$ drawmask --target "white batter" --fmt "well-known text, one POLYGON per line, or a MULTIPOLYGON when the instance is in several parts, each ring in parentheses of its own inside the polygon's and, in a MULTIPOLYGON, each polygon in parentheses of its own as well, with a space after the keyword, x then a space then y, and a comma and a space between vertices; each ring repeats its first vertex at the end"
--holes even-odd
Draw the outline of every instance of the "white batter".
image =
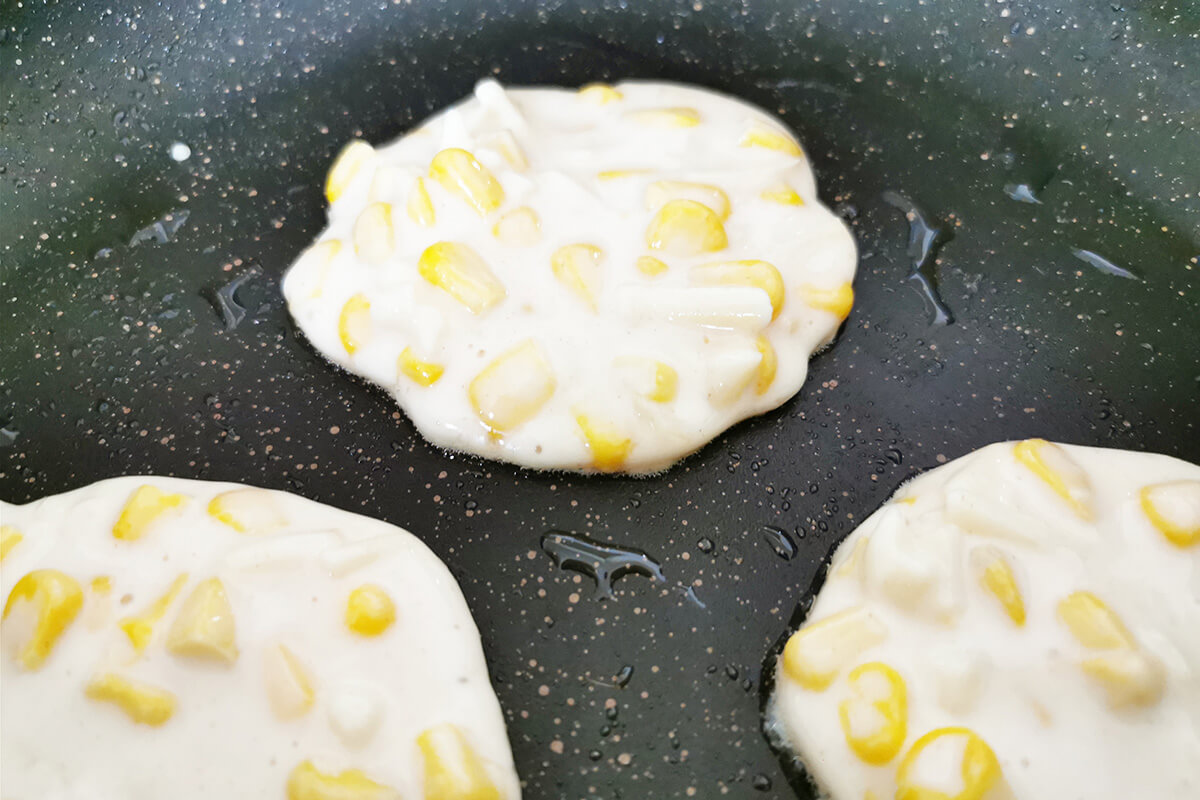
POLYGON ((830 341, 851 308, 856 253, 853 239, 841 221, 819 202, 809 161, 780 121, 743 102, 704 90, 666 83, 595 84, 578 91, 554 88, 505 89, 488 79, 467 99, 379 150, 357 140, 345 149, 328 175, 329 225, 287 273, 283 286, 291 312, 306 336, 329 360, 388 389, 426 437, 441 446, 533 467, 644 473, 663 469, 740 420, 775 408, 800 390, 811 353, 830 341))
POLYGON ((490 685, 477 631, 452 575, 424 545, 402 529, 283 493, 234 485, 152 477, 114 479, 19 507, 1 503, 0 584, 6 603, 0 631, 0 757, 4 800, 264 800, 517 800, 520 793, 500 709, 490 685))
POLYGON ((1200 467, 1166 456, 1029 441, 995 444, 925 474, 905 486, 840 545, 806 623, 788 642, 780 662, 770 724, 798 753, 811 775, 833 800, 1129 800, 1194 800, 1200 796, 1200 467))

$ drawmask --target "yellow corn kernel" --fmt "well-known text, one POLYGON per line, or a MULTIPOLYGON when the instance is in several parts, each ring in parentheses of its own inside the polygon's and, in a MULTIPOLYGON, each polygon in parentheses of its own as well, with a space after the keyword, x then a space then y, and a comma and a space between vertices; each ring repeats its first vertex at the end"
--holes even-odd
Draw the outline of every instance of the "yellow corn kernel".
POLYGON ((696 109, 685 107, 666 107, 660 108, 643 109, 629 112, 627 118, 639 124, 651 127, 662 128, 690 128, 699 125, 701 121, 701 115, 696 109))
POLYGON ((215 660, 232 665, 238 657, 234 616, 222 582, 216 577, 200 582, 183 603, 169 632, 166 645, 168 650, 178 656, 215 660))
POLYGON ((336 774, 320 772, 310 760, 306 760, 293 769, 289 776, 286 789, 288 800, 399 800, 400 796, 398 792, 369 778, 358 769, 348 769, 336 774))
POLYGON ((883 623, 863 607, 856 607, 835 614, 802 627, 786 643, 783 654, 783 668, 786 675, 805 689, 819 692, 827 689, 841 670, 860 654, 871 647, 884 641, 888 633, 883 623))
POLYGON ((575 419, 582 433, 588 448, 591 453, 593 466, 599 471, 610 472, 620 470, 633 447, 633 442, 614 423, 582 413, 575 413, 575 419))
POLYGON ((682 256, 690 256, 723 250, 728 244, 727 235, 719 216, 705 205, 691 200, 674 200, 665 204, 657 213, 646 230, 645 238, 648 248, 682 256))
POLYGON ((513 430, 537 414, 557 389, 554 373, 542 350, 533 340, 529 339, 501 354, 479 373, 468 386, 468 396, 475 411, 489 431, 497 435, 513 430))
POLYGON ((217 521, 232 528, 239 533, 263 533, 286 526, 289 520, 279 509, 269 491, 255 488, 244 488, 227 491, 214 496, 207 506, 207 513, 217 521))
POLYGON ((528 169, 529 163, 526 155, 513 135, 509 130, 501 130, 481 140, 481 144, 499 154, 514 171, 522 172, 528 169))
POLYGON ((654 171, 648 168, 628 168, 626 169, 614 169, 599 171, 596 175, 597 179, 601 181, 609 181, 622 179, 644 175, 654 171))
POLYGON ((610 85, 602 83, 591 83, 581 87, 578 91, 578 96, 582 99, 592 104, 602 105, 622 100, 624 95, 621 92, 610 85))
POLYGON ((449 192, 471 205, 483 217, 499 208, 504 201, 505 193, 500 183, 490 171, 476 160, 470 152, 459 148, 448 148, 435 155, 431 163, 429 176, 449 192))
POLYGON ((24 537, 14 526, 4 525, 0 527, 0 562, 22 541, 24 537))
POLYGON ((800 288, 806 305, 813 308, 832 314, 840 320, 846 319, 851 311, 854 300, 854 292, 851 282, 846 282, 834 288, 828 289, 806 284, 800 288))
POLYGON ((175 696, 168 691, 142 682, 128 679, 113 673, 107 673, 91 679, 85 688, 85 693, 88 698, 96 701, 113 703, 125 713, 133 722, 157 727, 167 722, 173 715, 176 704, 175 696))
POLYGON ((471 248, 465 244, 443 241, 427 247, 418 260, 418 272, 430 284, 445 291, 477 315, 485 312, 506 298, 506 289, 484 260, 471 248))
POLYGON ((1059 618, 1068 628, 1079 643, 1088 648, 1101 650, 1128 649, 1135 647, 1135 640, 1116 613, 1094 594, 1086 591, 1077 591, 1060 601, 1057 610, 1059 618))
POLYGON ((932 730, 922 736, 914 743, 897 768, 895 800, 989 800, 988 793, 1002 784, 1003 776, 999 762, 990 746, 971 729, 960 727, 947 727, 932 730), (958 760, 957 774, 939 775, 934 787, 927 785, 920 776, 954 764, 955 756, 958 760), (947 786, 961 787, 952 794, 945 790, 947 786), (923 770, 921 763, 928 765, 923 770))
POLYGON ((650 400, 660 403, 670 402, 677 396, 678 388, 678 373, 673 367, 658 361, 655 366, 654 390, 647 395, 650 400))
POLYGON ((1026 619, 1026 611, 1022 595, 1014 573, 1010 565, 1003 557, 996 555, 984 566, 980 579, 981 585, 998 600, 1013 623, 1019 627, 1024 626, 1026 619))
POLYGON ((669 402, 676 397, 678 390, 678 372, 668 364, 649 358, 637 356, 624 356, 614 359, 613 366, 621 372, 622 376, 636 392, 652 402, 663 403, 669 402))
POLYGON ((1133 707, 1147 707, 1157 704, 1161 699, 1166 687, 1166 676, 1165 669, 1161 662, 1153 656, 1139 651, 1123 650, 1084 660, 1079 664, 1084 673, 1100 683, 1106 692, 1109 704, 1114 709, 1133 707))
POLYGON ((647 210, 656 211, 671 200, 685 199, 701 203, 717 214, 722 223, 729 217, 731 207, 728 195, 720 188, 714 185, 670 180, 661 180, 650 184, 646 189, 645 202, 647 210))
POLYGON ((781 182, 764 190, 760 193, 760 197, 764 200, 783 205, 801 206, 805 205, 803 198, 791 187, 785 183, 781 182))
POLYGON ((370 303, 366 296, 360 293, 351 297, 344 305, 339 315, 337 327, 340 341, 348 355, 354 355, 366 342, 371 335, 370 303))
POLYGON ((551 255, 551 266, 555 277, 594 311, 597 307, 597 296, 601 287, 602 274, 600 266, 604 257, 603 251, 594 245, 586 244, 572 244, 560 248, 551 255))
POLYGON ((387 630, 396 620, 396 607, 384 589, 374 584, 365 584, 356 588, 350 593, 347 603, 344 620, 348 629, 362 636, 378 636, 387 630))
POLYGON ((656 277, 667 271, 669 267, 666 263, 659 259, 652 256, 641 256, 636 261, 636 267, 640 273, 648 277, 656 277))
POLYGON ((98 594, 108 594, 112 588, 112 581, 110 576, 98 576, 90 581, 90 587, 92 591, 98 594))
POLYGON ((759 335, 756 340, 755 345, 762 358, 758 366, 756 374, 755 389, 756 394, 761 395, 767 392, 776 377, 778 362, 776 353, 768 338, 764 335, 759 335))
POLYGON ((374 158, 375 152, 371 145, 360 140, 353 140, 344 147, 336 158, 326 178, 325 192, 328 202, 333 203, 340 197, 351 184, 363 166, 374 158))
POLYGON ((747 286, 762 289, 770 299, 772 310, 772 321, 779 315, 785 301, 785 292, 784 281, 778 269, 768 262, 755 260, 742 260, 744 261, 720 262, 701 266, 694 269, 692 275, 693 279, 702 285, 734 285, 747 286))
POLYGON ((1015 444, 1014 451, 1015 459, 1051 488, 1081 519, 1090 520, 1092 516, 1090 504, 1091 490, 1084 472, 1060 447, 1042 439, 1030 439, 1015 444))
POLYGON ((64 573, 50 568, 30 572, 17 581, 8 595, 1 619, 6 623, 6 649, 15 645, 15 659, 26 670, 36 670, 42 665, 68 627, 73 623, 83 604, 83 592, 77 581, 64 573))
POLYGON ((272 709, 277 718, 285 721, 297 718, 307 713, 314 705, 315 691, 312 679, 303 665, 291 650, 281 644, 271 648, 265 653, 264 668, 268 699, 272 709))
POLYGON ((540 238, 541 223, 537 215, 531 208, 525 206, 513 210, 502 216, 495 224, 492 229, 493 235, 505 244, 513 246, 529 246, 536 243, 540 238))
POLYGON ((889 762, 900 750, 907 735, 907 710, 906 687, 902 677, 891 667, 881 662, 872 662, 857 666, 849 674, 847 680, 852 696, 839 704, 840 721, 847 743, 860 759, 868 764, 879 765, 889 762))
POLYGON ((421 360, 416 356, 411 347, 406 346, 398 358, 398 371, 420 386, 429 387, 438 381, 444 373, 446 367, 437 363, 421 360))
POLYGON ((377 265, 387 261, 392 255, 395 249, 395 240, 391 205, 387 203, 377 202, 366 206, 356 219, 352 235, 356 253, 361 260, 368 264, 377 265))
POLYGON ((1143 487, 1139 492, 1140 507, 1153 526, 1172 544, 1181 548, 1190 547, 1200 543, 1200 481, 1177 481, 1143 487))
POLYGON ((430 196, 426 187, 424 178, 417 177, 414 182, 409 194, 406 204, 406 211, 409 217, 413 222, 422 227, 432 227, 436 221, 436 213, 430 196))
POLYGON ((187 573, 182 573, 174 580, 166 592, 147 607, 142 613, 121 619, 118 624, 128 637, 136 653, 142 654, 152 639, 155 626, 162 618, 187 581, 187 573))
POLYGON ((186 503, 188 498, 181 494, 166 493, 149 484, 140 487, 131 494, 112 529, 113 536, 118 540, 133 541, 141 538, 158 518, 166 512, 179 507, 186 503))
POLYGON ((459 728, 452 724, 444 723, 426 730, 419 735, 417 742, 422 757, 424 776, 424 800, 500 800, 502 795, 489 776, 482 761, 459 728))
POLYGON ((746 132, 739 142, 739 146, 763 148, 779 152, 789 156, 799 158, 803 156, 803 150, 791 137, 781 132, 759 125, 755 125, 746 132))
POLYGON ((318 242, 309 247, 299 258, 295 266, 296 271, 300 274, 310 271, 316 271, 316 277, 312 280, 313 287, 309 294, 309 298, 317 298, 322 295, 329 271, 334 261, 342 249, 342 241, 335 239, 327 239, 318 242))

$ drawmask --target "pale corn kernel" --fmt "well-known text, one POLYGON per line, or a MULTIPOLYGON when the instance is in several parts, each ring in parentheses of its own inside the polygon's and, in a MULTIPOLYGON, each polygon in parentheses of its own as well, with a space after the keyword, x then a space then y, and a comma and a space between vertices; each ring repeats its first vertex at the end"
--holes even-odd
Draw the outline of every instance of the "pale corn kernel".
POLYGON ((633 447, 633 441, 611 422, 588 414, 577 412, 574 417, 592 457, 592 464, 598 471, 609 472, 621 470, 633 447))
POLYGON ((112 581, 110 576, 96 576, 90 583, 90 587, 92 591, 98 594, 108 594, 112 588, 112 581))
POLYGON ((17 581, 8 595, 1 619, 5 624, 5 649, 12 648, 16 661, 26 670, 36 670, 42 665, 68 627, 73 623, 83 604, 82 589, 76 580, 62 572, 50 568, 30 572, 17 581))
POLYGON ((869 542, 869 536, 860 536, 844 558, 834 569, 834 574, 838 577, 853 577, 857 575, 869 542))
POLYGON ((539 217, 531 208, 525 206, 513 210, 503 215, 495 224, 492 229, 493 236, 505 244, 512 246, 530 246, 538 242, 541 237, 541 225, 539 217))
POLYGON ((493 435, 500 435, 516 428, 537 414, 557 389, 554 373, 542 350, 532 339, 524 341, 497 357, 472 380, 468 387, 469 399, 478 417, 493 435))
POLYGON ((712 210, 723 222, 729 217, 731 208, 729 197, 722 189, 714 185, 671 180, 661 180, 650 184, 646 189, 645 198, 646 210, 656 211, 671 200, 683 199, 698 202, 712 210))
POLYGON ((176 698, 171 692, 142 682, 128 679, 113 673, 106 673, 91 679, 85 688, 85 693, 88 698, 96 701, 113 703, 135 723, 149 725, 155 727, 165 724, 173 715, 176 705, 176 698))
POLYGON ((505 196, 503 188, 492 172, 478 162, 470 152, 459 148, 448 148, 435 155, 431 163, 429 176, 449 192, 468 203, 483 217, 496 210, 503 204, 505 196))
POLYGON ((395 251, 395 234, 392 219, 392 208, 390 204, 377 202, 366 206, 357 218, 353 228, 352 237, 357 256, 367 264, 376 265, 386 262, 395 251))
POLYGON ((755 125, 748 130, 739 141, 739 146, 744 147, 764 148, 797 158, 803 157, 803 150, 791 137, 783 133, 761 125, 755 125))
POLYGON ((436 221, 436 214, 431 198, 425 185, 425 178, 417 177, 414 181, 406 202, 406 213, 413 222, 419 226, 428 228, 434 225, 436 221))
POLYGON ((863 652, 886 639, 887 630, 883 623, 870 612, 860 606, 834 614, 802 627, 786 643, 783 654, 783 669, 786 676, 807 690, 824 691, 850 662, 863 652))
POLYGON ((171 653, 183 657, 215 660, 231 665, 237 661, 236 630, 234 616, 223 585, 220 579, 214 577, 201 582, 183 603, 168 634, 166 646, 171 653))
POLYGON ((761 198, 766 201, 783 205, 800 206, 805 205, 803 198, 791 187, 785 183, 781 182, 763 190, 760 194, 761 198))
POLYGON ((162 515, 171 510, 180 507, 187 502, 188 498, 182 494, 166 493, 149 484, 138 487, 129 497, 112 529, 113 538, 126 541, 134 541, 141 538, 162 515))
POLYGON ((1153 526, 1173 545, 1182 548, 1190 547, 1200 543, 1200 481, 1176 481, 1146 486, 1139 491, 1140 507, 1153 526))
POLYGON ((128 638, 136 653, 141 655, 152 640, 155 626, 163 617, 186 583, 188 576, 184 572, 175 579, 164 593, 139 614, 126 617, 118 621, 118 625, 128 638))
POLYGON ((1014 456, 1018 462, 1028 469, 1065 502, 1083 521, 1092 519, 1091 500, 1091 489, 1085 473, 1060 447, 1042 439, 1030 439, 1017 443, 1014 447, 1014 456))
POLYGON ((673 200, 662 206, 652 220, 645 233, 646 245, 653 250, 660 250, 674 255, 689 256, 719 251, 725 248, 729 242, 720 217, 705 205, 691 200, 673 200))
POLYGON ((271 709, 277 718, 284 721, 295 719, 304 715, 312 708, 315 700, 315 690, 312 678, 295 654, 284 645, 280 644, 268 649, 264 657, 264 674, 268 699, 271 709))
POLYGON ((637 320, 662 321, 691 324, 725 330, 741 330, 756 333, 770 324, 772 311, 770 299, 764 291, 755 287, 652 287, 626 285, 617 287, 614 293, 612 306, 624 315, 637 320))
POLYGON ((362 771, 355 769, 348 769, 338 773, 321 773, 310 760, 306 760, 295 767, 290 774, 286 786, 287 800, 400 800, 400 795, 395 790, 371 780, 362 771))
POLYGON ((839 715, 843 732, 848 745, 862 761, 874 765, 885 764, 895 757, 904 743, 907 732, 907 700, 905 683, 900 674, 887 664, 880 662, 870 662, 853 668, 846 679, 852 696, 839 704, 839 715))
POLYGON ((578 91, 578 96, 585 101, 598 105, 603 105, 622 100, 624 95, 621 92, 610 85, 602 83, 591 83, 581 87, 578 91))
POLYGON ((626 118, 638 124, 655 128, 678 129, 695 127, 701 123, 701 115, 696 109, 687 107, 664 107, 635 110, 627 113, 626 118))
POLYGON ((895 800, 990 800, 990 792, 1000 787, 1003 777, 1001 766, 991 747, 972 730, 962 727, 947 727, 932 730, 922 736, 914 743, 897 768, 895 800), (933 786, 928 785, 922 778, 922 773, 943 771, 953 764, 956 754, 959 762, 950 774, 937 775, 933 786), (962 787, 951 795, 945 789, 946 785, 962 787))
POLYGON ((374 158, 375 152, 371 145, 360 140, 352 140, 340 152, 336 158, 326 178, 325 192, 328 202, 333 203, 340 197, 351 184, 364 166, 374 158))
POLYGON ((748 388, 757 382, 764 357, 754 342, 746 342, 741 346, 723 347, 715 351, 707 358, 706 373, 707 398, 712 405, 718 408, 728 407, 740 399, 748 388))
POLYGON ((310 247, 299 257, 294 269, 300 274, 315 270, 316 274, 309 297, 315 299, 322 295, 329 271, 334 261, 341 251, 343 246, 341 241, 336 239, 328 239, 317 242, 310 247))
POLYGON ((398 371, 418 385, 426 387, 433 385, 441 378, 445 370, 444 366, 435 362, 425 361, 418 358, 410 346, 406 346, 398 358, 398 371))
POLYGON ((999 554, 987 555, 987 562, 983 567, 980 577, 980 584, 998 600, 1006 613, 1016 626, 1023 627, 1026 621, 1026 611, 1023 598, 1013 570, 1009 563, 999 554))
POLYGON ((778 316, 786 300, 783 276, 776 267, 768 262, 757 260, 742 260, 729 262, 719 262, 696 267, 692 272, 692 279, 702 285, 726 285, 747 286, 762 289, 770 299, 772 310, 772 321, 778 316))
POLYGON ((669 268, 667 264, 661 260, 652 256, 641 256, 636 261, 635 265, 639 272, 648 277, 656 277, 666 272, 669 268))
POLYGON ((1093 593, 1085 591, 1077 591, 1060 601, 1057 610, 1059 618, 1068 628, 1078 642, 1089 649, 1109 650, 1114 649, 1133 649, 1136 645, 1135 640, 1118 615, 1093 593))
POLYGON ((424 782, 423 800, 501 800, 501 793, 489 776, 483 762, 467 740, 462 731, 453 724, 444 723, 421 732, 417 741, 423 764, 424 782))
POLYGON ((368 203, 381 201, 388 202, 395 200, 400 185, 405 182, 411 175, 410 171, 397 165, 389 164, 384 164, 375 169, 368 189, 366 198, 368 203))
POLYGON ((335 686, 327 693, 326 706, 328 723, 345 747, 356 749, 366 746, 375 737, 383 723, 385 702, 379 689, 375 684, 352 681, 335 686))
POLYGON ((481 144, 499 154, 514 171, 523 172, 528 169, 529 163, 525 153, 510 130, 501 130, 481 140, 481 144))
POLYGON ((348 597, 344 619, 347 628, 357 634, 369 637, 377 636, 385 632, 396 620, 396 609, 394 603, 383 588, 374 584, 365 584, 354 589, 348 597))
POLYGON ((658 403, 668 403, 676 397, 678 390, 678 372, 668 364, 654 359, 638 356, 622 356, 614 359, 613 365, 621 374, 623 378, 635 392, 648 400, 658 403))
POLYGON ((233 489, 214 496, 207 505, 207 513, 214 519, 240 533, 258 534, 272 531, 287 525, 288 520, 277 505, 271 493, 266 490, 254 488, 233 489))
POLYGON ((339 339, 347 354, 354 355, 361 347, 365 345, 371 334, 370 303, 366 296, 360 293, 348 299, 340 311, 337 326, 339 339))
POLYGON ((1083 660, 1079 666, 1085 674, 1099 682, 1106 692, 1109 705, 1115 709, 1153 706, 1161 700, 1166 688, 1166 671, 1161 662, 1153 656, 1140 651, 1123 650, 1083 660))
POLYGON ((808 284, 802 286, 801 291, 805 304, 810 307, 827 312, 842 320, 848 317, 854 303, 854 293, 852 284, 847 282, 833 288, 823 288, 808 284))
POLYGON ((506 297, 506 289, 485 261, 471 248, 465 244, 443 241, 427 247, 418 260, 418 272, 427 282, 446 292, 476 315, 484 313, 506 297))
POLYGON ((648 168, 627 168, 625 169, 612 169, 599 171, 596 175, 597 179, 601 181, 608 181, 617 180, 645 175, 654 171, 648 168))
POLYGON ((759 335, 756 340, 756 348, 762 357, 756 372, 755 385, 755 393, 761 395, 767 392, 773 383, 777 373, 778 361, 776 353, 768 338, 764 335, 759 335))
POLYGON ((551 255, 551 267, 556 278, 595 312, 597 305, 597 299, 602 283, 601 265, 605 255, 600 248, 589 244, 572 244, 560 248, 551 255))
POLYGON ((9 525, 0 526, 0 561, 2 561, 24 538, 17 528, 9 525))

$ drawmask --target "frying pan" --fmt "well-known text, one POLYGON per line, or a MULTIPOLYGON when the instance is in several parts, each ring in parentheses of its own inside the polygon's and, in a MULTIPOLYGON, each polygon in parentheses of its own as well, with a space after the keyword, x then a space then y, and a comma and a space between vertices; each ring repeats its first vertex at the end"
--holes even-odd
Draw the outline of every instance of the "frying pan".
POLYGON ((153 473, 246 482, 287 490, 411 528, 450 564, 477 616, 528 798, 792 797, 788 775, 759 730, 764 658, 812 587, 828 550, 908 477, 994 440, 1029 436, 1156 451, 1200 462, 1200 230, 1198 6, 1185 0, 1116 3, 947 0, 688 2, 199 2, 49 4, 0 2, 0 258, 5 306, 0 344, 0 497, 18 503, 119 474, 153 473), (383 393, 330 368, 294 330, 277 293, 280 274, 323 224, 320 180, 335 151, 353 135, 383 142, 469 90, 485 74, 516 84, 655 77, 712 86, 774 110, 799 133, 817 170, 824 198, 849 220, 861 246, 857 304, 837 344, 816 359, 801 395, 773 413, 741 424, 667 473, 648 479, 541 474, 439 451, 424 443, 383 393), (661 565, 663 581, 637 573, 617 579, 612 600, 597 596, 588 577, 560 569, 539 544, 550 529, 582 534, 603 545, 634 546, 661 565), (936 287, 955 321, 940 325, 911 273, 915 265, 936 287))

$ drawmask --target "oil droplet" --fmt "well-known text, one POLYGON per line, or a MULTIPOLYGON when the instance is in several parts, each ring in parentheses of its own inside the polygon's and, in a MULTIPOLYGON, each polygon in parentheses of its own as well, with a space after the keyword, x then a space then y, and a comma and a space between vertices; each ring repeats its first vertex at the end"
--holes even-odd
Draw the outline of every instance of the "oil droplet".
POLYGON ((187 221, 191 212, 187 209, 171 210, 158 219, 134 233, 129 242, 129 247, 136 247, 142 243, 151 242, 159 244, 165 244, 170 242, 187 221))
POLYGON ((1104 273, 1132 280, 1141 280, 1136 274, 1119 266, 1098 254, 1088 250, 1080 249, 1073 249, 1072 254, 1081 261, 1104 273))
POLYGON ((789 533, 781 528, 773 526, 764 526, 763 530, 765 539, 779 557, 786 561, 791 560, 797 553, 796 545, 789 533))
POLYGON ((712 539, 707 537, 703 537, 697 541, 697 548, 703 553, 711 553, 714 549, 714 543, 712 539))
POLYGON ((584 536, 554 530, 542 535, 541 548, 559 568, 576 571, 596 580, 596 597, 603 599, 614 599, 613 585, 617 579, 628 573, 640 574, 662 582, 666 581, 661 564, 639 549, 603 544, 584 536))
POLYGON ((911 261, 911 270, 908 276, 931 306, 933 312, 932 325, 948 325, 954 322, 953 314, 940 297, 933 273, 937 254, 941 247, 953 238, 953 233, 949 228, 932 224, 924 213, 913 201, 891 190, 883 192, 882 198, 887 204, 903 212, 909 224, 907 251, 911 261))
POLYGON ((1021 202, 1033 204, 1041 204, 1041 202, 1036 196, 1033 189, 1029 184, 1022 183, 1020 184, 1006 184, 1003 188, 1004 193, 1011 199, 1021 202))
POLYGON ((624 665, 620 670, 615 677, 615 685, 622 688, 628 685, 634 673, 634 667, 631 665, 624 665))

